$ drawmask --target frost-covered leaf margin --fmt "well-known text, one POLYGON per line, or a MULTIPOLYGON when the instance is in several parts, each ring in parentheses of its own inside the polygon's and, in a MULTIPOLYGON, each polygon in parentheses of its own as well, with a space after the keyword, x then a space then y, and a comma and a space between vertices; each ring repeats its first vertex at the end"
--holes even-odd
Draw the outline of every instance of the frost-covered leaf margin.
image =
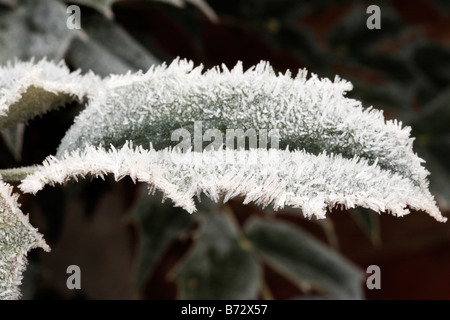
POLYGON ((20 299, 20 293, 19 288, 22 278, 22 273, 25 269, 27 261, 26 256, 27 252, 33 248, 40 247, 49 252, 50 249, 43 239, 42 235, 38 233, 36 229, 31 226, 29 222, 28 216, 24 215, 19 208, 20 206, 17 201, 19 195, 13 194, 13 187, 0 180, 0 299, 20 299))
POLYGON ((79 71, 71 72, 62 61, 57 64, 44 59, 37 62, 32 61, 26 62, 9 62, 4 66, 0 68, 0 130, 21 122, 29 120, 36 116, 44 113, 73 101, 82 101, 87 97, 98 91, 98 87, 101 83, 98 77, 91 73, 82 76, 79 71))
POLYGON ((301 208, 305 217, 325 218, 327 208, 338 206, 349 208, 360 206, 379 212, 388 211, 397 216, 402 216, 409 213, 408 207, 425 211, 437 220, 443 222, 447 220, 441 214, 431 194, 399 174, 380 168, 377 163, 369 164, 367 160, 358 158, 348 159, 338 155, 329 155, 325 153, 315 155, 300 151, 267 149, 205 151, 201 153, 166 149, 157 151, 153 149, 134 148, 127 143, 119 150, 113 147, 109 150, 90 146, 81 151, 76 151, 65 155, 60 159, 50 155, 35 172, 24 179, 19 187, 25 193, 35 193, 47 186, 90 175, 100 177, 112 173, 117 180, 129 175, 134 181, 148 182, 152 193, 155 189, 162 191, 165 197, 172 199, 176 206, 180 206, 189 212, 195 212, 194 196, 202 192, 215 201, 225 201, 238 196, 245 196, 244 203, 254 202, 263 206, 273 205, 275 210, 288 206, 301 208))

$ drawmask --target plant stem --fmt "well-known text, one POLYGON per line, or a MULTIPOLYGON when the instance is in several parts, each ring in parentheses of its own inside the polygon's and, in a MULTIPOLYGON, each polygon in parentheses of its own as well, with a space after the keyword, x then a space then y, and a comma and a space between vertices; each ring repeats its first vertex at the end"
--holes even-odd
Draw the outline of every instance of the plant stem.
POLYGON ((29 175, 33 173, 37 170, 38 166, 33 165, 33 166, 22 167, 18 168, 6 169, 1 169, 0 172, 1 179, 6 182, 19 182, 21 181, 29 175))

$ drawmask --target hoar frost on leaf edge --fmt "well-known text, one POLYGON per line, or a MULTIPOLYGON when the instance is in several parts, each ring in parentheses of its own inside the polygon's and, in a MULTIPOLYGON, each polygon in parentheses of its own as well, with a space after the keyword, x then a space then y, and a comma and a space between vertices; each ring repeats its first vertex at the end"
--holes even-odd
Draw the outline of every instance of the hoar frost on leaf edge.
POLYGON ((25 269, 27 261, 26 256, 29 250, 40 247, 46 251, 50 251, 49 247, 45 242, 42 235, 29 223, 28 215, 24 215, 20 209, 20 205, 17 201, 19 196, 13 193, 13 188, 2 181, 0 175, 0 233, 4 238, 0 239, 2 242, 6 239, 6 246, 0 246, 0 269, 2 276, 7 277, 0 284, 0 299, 20 299, 20 293, 19 286, 22 279, 22 274, 25 269), (21 234, 11 234, 11 230, 15 230, 16 223, 20 229, 21 234), (8 245, 13 245, 15 240, 19 241, 19 244, 13 248, 8 248, 8 245), (11 253, 10 250, 18 250, 11 253))
POLYGON ((83 99, 96 93, 101 82, 99 77, 91 73, 80 75, 80 71, 71 72, 63 61, 56 64, 54 62, 43 59, 37 62, 33 60, 26 62, 16 61, 12 62, 10 61, 5 65, 0 67, 0 130, 19 122, 24 122, 33 118, 38 115, 43 114, 53 109, 73 101, 83 101, 83 99), (31 93, 33 97, 26 97, 31 93))
POLYGON ((100 177, 112 173, 117 180, 129 175, 133 181, 149 183, 150 191, 161 190, 166 198, 170 198, 175 204, 192 213, 196 210, 193 197, 203 192, 214 201, 218 201, 223 197, 224 202, 238 196, 245 196, 244 203, 254 202, 263 206, 273 205, 275 210, 288 206, 301 208, 305 217, 325 218, 326 209, 338 206, 349 208, 362 206, 378 212, 388 211, 397 216, 402 216, 409 213, 408 207, 426 212, 438 221, 445 222, 446 218, 442 216, 431 194, 397 173, 382 169, 376 163, 370 164, 363 158, 348 159, 341 156, 323 153, 315 155, 298 150, 294 151, 269 149, 233 150, 225 150, 183 153, 177 149, 167 149, 156 151, 152 147, 148 150, 139 147, 135 148, 127 143, 120 149, 112 148, 108 150, 91 146, 66 154, 61 159, 50 155, 35 172, 24 179, 19 187, 25 193, 35 193, 47 186, 90 175, 100 177))

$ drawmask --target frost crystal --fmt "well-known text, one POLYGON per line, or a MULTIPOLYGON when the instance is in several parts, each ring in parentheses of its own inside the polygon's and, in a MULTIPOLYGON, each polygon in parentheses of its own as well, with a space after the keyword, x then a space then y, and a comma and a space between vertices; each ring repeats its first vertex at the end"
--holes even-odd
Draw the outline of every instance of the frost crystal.
POLYGON ((0 299, 18 299, 20 296, 19 287, 26 264, 26 255, 29 250, 33 248, 40 247, 47 251, 50 250, 40 234, 29 223, 28 216, 23 215, 17 202, 18 196, 12 194, 12 187, 6 184, 0 180, 0 299))
POLYGON ((9 63, 5 66, 0 68, 0 130, 11 126, 17 123, 26 121, 38 115, 43 114, 51 110, 64 105, 75 100, 81 101, 86 97, 94 93, 99 82, 99 78, 91 74, 81 76, 78 71, 71 73, 69 69, 61 62, 57 64, 44 60, 35 63, 33 60, 29 62, 21 62, 9 63))
POLYGON ((157 151, 153 149, 133 148, 127 143, 120 149, 106 150, 90 146, 81 151, 76 151, 59 159, 50 155, 38 170, 24 179, 20 187, 23 192, 35 193, 48 184, 63 183, 71 178, 75 179, 89 175, 102 177, 107 174, 113 174, 116 180, 129 176, 135 181, 149 183, 151 191, 160 190, 177 205, 190 212, 196 211, 193 197, 203 192, 213 200, 218 201, 223 197, 223 201, 239 196, 245 196, 244 203, 255 202, 263 206, 273 205, 275 209, 289 206, 301 208, 305 216, 310 217, 324 218, 327 207, 343 206, 347 208, 362 206, 379 212, 388 211, 397 216, 402 216, 410 212, 407 207, 425 211, 439 221, 445 221, 436 205, 432 195, 401 175, 381 168, 375 163, 370 165, 367 160, 356 158, 348 159, 338 155, 330 155, 323 153, 316 155, 300 151, 266 149, 204 151, 200 153, 166 149, 157 151))

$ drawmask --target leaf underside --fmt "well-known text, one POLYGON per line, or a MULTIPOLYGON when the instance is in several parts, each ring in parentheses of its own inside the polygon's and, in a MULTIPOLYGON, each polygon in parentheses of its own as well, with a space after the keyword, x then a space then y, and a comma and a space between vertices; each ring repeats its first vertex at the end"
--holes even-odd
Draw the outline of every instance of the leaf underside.
POLYGON ((183 210, 179 208, 175 208, 168 202, 162 204, 153 197, 149 196, 146 188, 143 188, 137 204, 131 216, 140 228, 141 232, 140 246, 136 272, 136 282, 135 286, 138 291, 142 288, 148 278, 154 270, 165 250, 171 242, 183 236, 194 225, 194 221, 193 217, 183 210))
POLYGON ((180 295, 182 299, 215 299, 256 299, 260 288, 261 271, 260 266, 252 252, 241 245, 238 232, 227 216, 218 212, 208 212, 201 215, 203 225, 195 245, 181 264, 175 271, 174 276, 180 286, 180 295))

